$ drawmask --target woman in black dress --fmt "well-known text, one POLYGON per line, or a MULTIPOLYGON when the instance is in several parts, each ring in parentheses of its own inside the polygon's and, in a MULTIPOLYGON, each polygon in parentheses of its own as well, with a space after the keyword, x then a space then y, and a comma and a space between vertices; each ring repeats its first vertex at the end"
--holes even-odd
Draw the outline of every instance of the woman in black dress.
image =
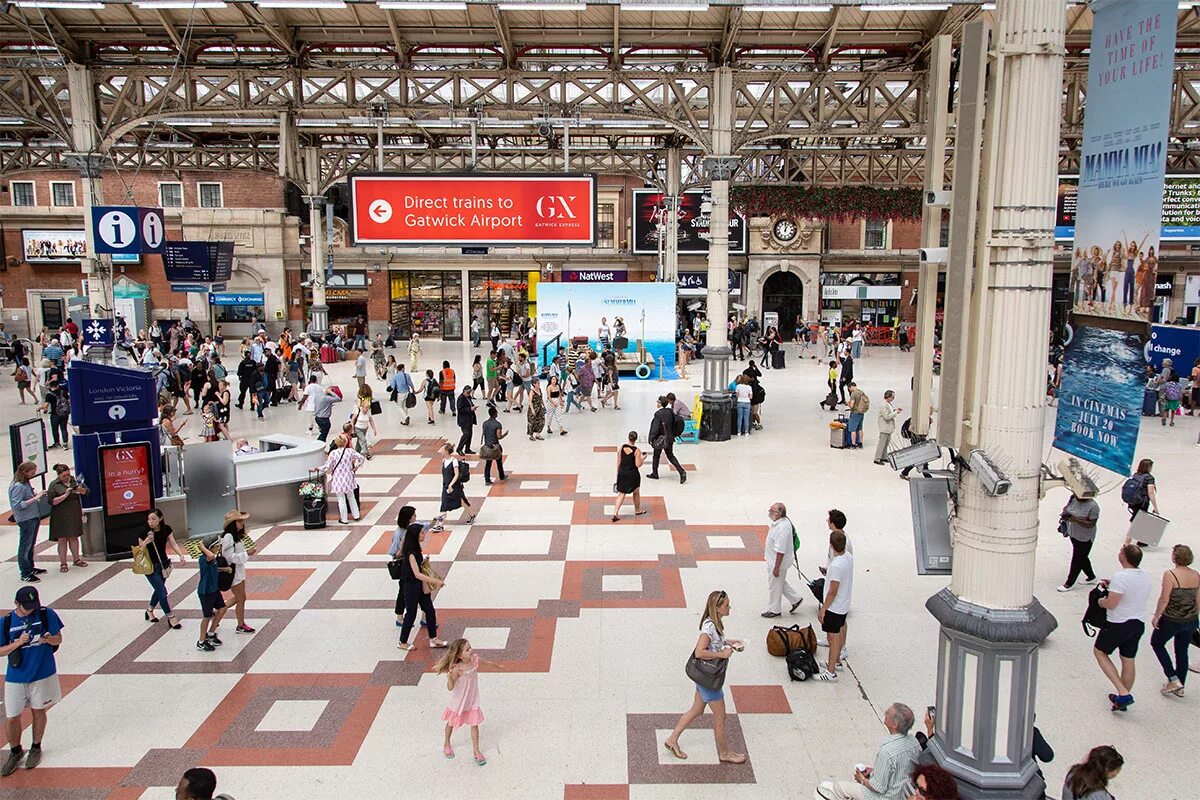
POLYGON ((463 508, 463 513, 458 522, 469 524, 475 519, 475 515, 471 513, 471 505, 466 497, 463 482, 464 474, 469 477, 469 466, 466 461, 462 460, 454 455, 454 445, 448 442, 443 447, 444 457, 442 468, 442 475, 443 485, 440 510, 444 517, 445 512, 463 508))
POLYGON ((641 468, 644 462, 644 454, 636 445, 638 433, 630 430, 627 443, 618 448, 618 466, 615 490, 617 494, 612 521, 616 523, 619 519, 619 513, 627 494, 631 494, 636 516, 645 514, 647 510, 641 509, 640 496, 641 468))

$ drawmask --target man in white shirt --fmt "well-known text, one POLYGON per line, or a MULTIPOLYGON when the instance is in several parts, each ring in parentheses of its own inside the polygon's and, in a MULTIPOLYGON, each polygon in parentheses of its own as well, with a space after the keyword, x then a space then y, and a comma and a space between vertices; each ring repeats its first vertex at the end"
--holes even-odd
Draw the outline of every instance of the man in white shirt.
POLYGON ((312 374, 309 379, 309 383, 304 392, 304 397, 301 402, 301 409, 306 412, 309 417, 308 433, 312 434, 315 424, 315 415, 318 398, 324 393, 324 389, 320 384, 318 375, 312 374))
POLYGON ((360 388, 366 383, 367 373, 367 359, 365 354, 365 350, 360 350, 355 362, 355 378, 360 388))
POLYGON ((829 543, 834 555, 827 568, 824 599, 818 614, 818 619, 829 643, 829 656, 826 669, 815 677, 826 682, 837 682, 836 667, 841 658, 847 630, 847 617, 851 607, 853 576, 853 555, 847 552, 847 541, 844 531, 835 530, 830 533, 829 543))
POLYGON ((1139 568, 1142 558, 1142 551, 1136 544, 1126 544, 1119 549, 1118 557, 1121 567, 1110 580, 1099 582, 1107 588, 1109 594, 1099 600, 1099 605, 1107 610, 1107 623, 1097 636, 1093 652, 1098 664, 1117 691, 1109 696, 1114 711, 1125 711, 1134 701, 1132 690, 1135 679, 1135 659, 1140 641, 1145 631, 1143 616, 1153 588, 1151 577, 1139 568), (1113 651, 1119 651, 1121 666, 1119 673, 1111 658, 1113 651))
POLYGON ((786 515, 786 506, 778 501, 769 508, 768 516, 771 522, 765 545, 765 559, 769 567, 768 580, 769 589, 768 609, 760 615, 765 618, 776 618, 781 616, 781 604, 784 596, 790 604, 790 613, 794 613, 802 602, 804 596, 788 583, 787 574, 795 558, 795 534, 794 527, 786 515))
MULTIPOLYGON (((831 533, 837 531, 841 532, 845 535, 845 527, 847 523, 847 516, 838 509, 830 509, 827 514, 827 527, 831 533)), ((827 565, 818 569, 822 575, 827 575, 828 568, 836 556, 831 543, 827 550, 827 565)), ((853 556, 853 547, 847 535, 845 545, 845 553, 853 556)), ((828 637, 819 638, 817 644, 821 647, 829 647, 828 637)), ((842 656, 849 656, 844 635, 842 641, 842 656)))

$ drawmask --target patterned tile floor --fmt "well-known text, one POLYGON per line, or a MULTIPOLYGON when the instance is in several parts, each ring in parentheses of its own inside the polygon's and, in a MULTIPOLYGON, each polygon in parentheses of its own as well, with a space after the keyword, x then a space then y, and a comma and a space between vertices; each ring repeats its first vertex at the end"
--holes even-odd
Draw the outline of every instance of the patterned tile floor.
MULTIPOLYGON (((822 778, 847 778, 855 761, 870 761, 883 734, 881 710, 896 699, 921 709, 934 695, 936 626, 922 604, 945 580, 915 577, 906 485, 863 453, 828 449, 822 369, 800 360, 785 371, 766 373, 765 431, 746 440, 678 447, 690 481, 644 481, 646 516, 609 523, 616 445, 631 427, 645 434, 655 395, 670 388, 690 403, 697 385, 623 381, 623 410, 568 415, 569 436, 530 443, 516 415, 500 415, 515 431, 507 441, 510 481, 485 488, 477 470, 468 490, 479 511, 476 523, 433 536, 429 548, 448 583, 436 599, 444 638, 464 636, 504 670, 482 670, 484 768, 440 754, 444 682, 429 672, 434 656, 423 633, 411 653, 398 651, 392 613, 395 589, 383 566, 397 508, 409 501, 425 516, 435 510, 439 486, 434 448, 457 431, 448 415, 433 426, 400 427, 398 407, 386 403, 376 457, 363 472, 364 521, 310 532, 296 523, 253 529, 259 547, 249 569, 251 637, 228 633, 218 653, 200 653, 192 645, 199 613, 194 565, 174 570, 168 585, 186 627, 178 632, 142 621, 148 586, 121 561, 58 574, 47 542, 37 557, 49 569, 40 591, 66 621, 66 641, 58 656, 65 698, 50 714, 43 766, 0 780, 0 798, 51 800, 166 800, 183 769, 204 764, 217 770, 221 789, 240 799, 377 797, 382 776, 402 776, 410 795, 429 798, 508 797, 584 800, 694 797, 698 789, 729 798, 805 797, 822 778), (858 563, 849 666, 838 686, 789 683, 781 661, 765 653, 765 569, 761 554, 768 505, 785 500, 804 540, 800 563, 809 571, 824 557, 824 511, 834 505, 848 512, 858 563), (730 742, 750 755, 743 766, 718 765, 707 716, 681 738, 690 760, 675 761, 661 744, 692 696, 681 666, 694 639, 704 597, 718 587, 734 598, 729 630, 750 644, 729 668, 730 742)), ((1055 797, 1066 768, 1096 743, 1115 742, 1127 756, 1116 794, 1158 798, 1195 796, 1194 742, 1195 702, 1160 699, 1158 667, 1146 645, 1140 655, 1139 704, 1119 718, 1108 713, 1103 682, 1077 626, 1084 595, 1055 593, 1069 557, 1054 534, 1039 543, 1037 594, 1061 621, 1042 653, 1038 721, 1060 757, 1045 769, 1055 797), (1183 765, 1168 776, 1156 763, 1183 765)), ((1175 519, 1195 519, 1200 501, 1183 487, 1195 472, 1195 420, 1172 431, 1145 425, 1140 455, 1156 456, 1163 510, 1175 519)), ((872 397, 907 385, 911 357, 885 351, 860 362, 861 382, 872 397)), ((1124 529, 1119 496, 1105 494, 1096 564, 1107 574, 1124 529)), ((248 413, 234 417, 235 436, 303 428, 292 408, 280 408, 259 424, 248 413)), ((10 382, 0 388, 0 411, 8 422, 25 418, 10 382)), ((0 565, 0 594, 11 596, 19 577, 12 557, 0 565)), ((430 360, 466 359, 462 345, 433 343, 430 360)), ((1043 529, 1051 532, 1062 498, 1054 494, 1042 505, 1043 529)), ((0 524, 0 553, 15 553, 16 528, 0 524)), ((1146 557, 1149 570, 1160 573, 1168 554, 1160 547, 1146 557)), ((814 622, 811 600, 785 622, 814 622)), ((1194 538, 1194 529, 1178 526, 1172 540, 1194 538)), ((455 737, 460 754, 469 754, 466 731, 455 737)), ((334 377, 349 386, 349 369, 340 364, 334 377)))

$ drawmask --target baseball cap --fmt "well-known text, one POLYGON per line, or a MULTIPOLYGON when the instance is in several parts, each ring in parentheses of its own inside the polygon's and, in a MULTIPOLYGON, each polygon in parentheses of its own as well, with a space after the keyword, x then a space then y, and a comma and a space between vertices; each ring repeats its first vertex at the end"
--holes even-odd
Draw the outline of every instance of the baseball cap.
POLYGON ((39 594, 36 588, 32 586, 23 586, 16 591, 15 602, 27 611, 36 611, 41 607, 39 594))

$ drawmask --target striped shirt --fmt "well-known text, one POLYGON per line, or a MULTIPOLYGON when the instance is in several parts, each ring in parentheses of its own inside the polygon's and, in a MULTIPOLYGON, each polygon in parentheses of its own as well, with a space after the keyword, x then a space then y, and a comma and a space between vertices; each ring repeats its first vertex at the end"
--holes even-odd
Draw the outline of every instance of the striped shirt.
POLYGON ((885 739, 878 752, 872 773, 869 778, 870 785, 875 787, 875 792, 868 786, 863 787, 863 800, 905 800, 905 786, 910 776, 912 765, 922 751, 918 740, 910 735, 896 733, 885 739))

